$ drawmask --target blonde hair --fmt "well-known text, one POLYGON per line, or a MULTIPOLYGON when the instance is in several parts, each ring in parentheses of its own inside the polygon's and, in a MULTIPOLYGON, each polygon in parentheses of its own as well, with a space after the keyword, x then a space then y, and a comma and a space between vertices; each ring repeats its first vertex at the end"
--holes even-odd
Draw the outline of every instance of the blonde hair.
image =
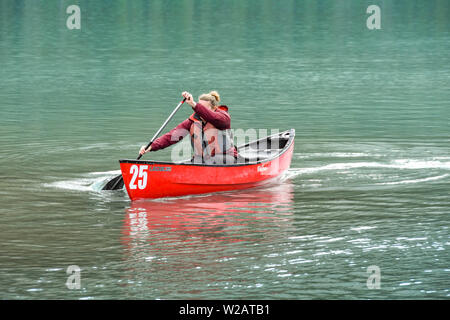
POLYGON ((218 92, 216 91, 215 91, 208 92, 210 93, 200 95, 199 100, 208 101, 210 102, 213 107, 215 107, 219 105, 220 100, 220 96, 218 92))

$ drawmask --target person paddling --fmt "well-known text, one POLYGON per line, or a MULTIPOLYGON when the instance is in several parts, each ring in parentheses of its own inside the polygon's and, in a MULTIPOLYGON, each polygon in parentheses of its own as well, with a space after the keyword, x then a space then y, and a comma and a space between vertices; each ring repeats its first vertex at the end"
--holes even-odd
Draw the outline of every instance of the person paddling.
POLYGON ((220 164, 230 164, 235 162, 238 156, 237 148, 235 148, 231 134, 231 119, 228 111, 228 107, 224 105, 219 105, 220 99, 219 94, 215 91, 200 95, 198 104, 194 101, 193 97, 190 93, 185 91, 181 94, 192 108, 194 112, 190 117, 182 122, 170 131, 154 141, 147 150, 145 145, 141 147, 140 154, 142 155, 150 151, 155 151, 163 149, 180 141, 187 135, 190 134, 194 154, 192 160, 195 163, 220 164))

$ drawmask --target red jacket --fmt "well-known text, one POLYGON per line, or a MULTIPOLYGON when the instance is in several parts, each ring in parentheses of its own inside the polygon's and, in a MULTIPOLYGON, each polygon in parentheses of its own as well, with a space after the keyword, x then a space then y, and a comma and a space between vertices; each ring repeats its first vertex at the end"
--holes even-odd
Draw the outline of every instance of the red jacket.
MULTIPOLYGON (((227 106, 220 106, 214 111, 207 107, 206 107, 199 103, 197 103, 193 109, 195 113, 196 113, 207 122, 213 125, 216 129, 223 130, 230 129, 231 120, 229 115, 227 106)), ((193 122, 192 120, 188 118, 182 122, 173 129, 167 133, 155 140, 152 144, 151 151, 156 151, 167 147, 178 142, 182 139, 189 134, 191 126, 193 122)), ((232 150, 228 150, 227 153, 230 153, 237 157, 237 151, 233 146, 232 150)))

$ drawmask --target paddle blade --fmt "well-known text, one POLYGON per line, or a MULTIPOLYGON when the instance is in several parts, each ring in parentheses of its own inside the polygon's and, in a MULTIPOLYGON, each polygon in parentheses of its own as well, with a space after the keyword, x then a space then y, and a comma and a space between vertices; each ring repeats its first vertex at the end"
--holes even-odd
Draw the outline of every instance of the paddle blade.
POLYGON ((124 185, 123 178, 121 174, 112 179, 104 186, 102 190, 113 190, 122 189, 124 185))

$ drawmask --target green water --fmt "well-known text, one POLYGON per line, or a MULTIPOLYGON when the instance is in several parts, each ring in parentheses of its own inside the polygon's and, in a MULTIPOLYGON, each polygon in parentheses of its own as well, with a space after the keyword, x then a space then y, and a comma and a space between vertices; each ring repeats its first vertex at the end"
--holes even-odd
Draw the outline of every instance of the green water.
MULTIPOLYGON (((0 10, 0 298, 7 299, 387 299, 449 298, 450 130, 450 2, 443 1, 23 1, 2 0, 0 10), (99 186, 118 172, 118 158, 136 158, 139 147, 147 142, 177 104, 184 89, 197 95, 215 88, 230 109, 233 128, 296 129, 295 151, 290 169, 283 184, 256 190, 132 204, 125 191, 101 192, 99 186), (366 27, 367 7, 376 3, 381 9, 381 30, 370 30, 366 27), (73 3, 81 7, 81 30, 68 30, 66 8, 73 3), (67 289, 67 269, 71 264, 81 267, 80 289, 67 289), (368 266, 380 267, 380 289, 368 289, 368 266)), ((148 159, 169 160, 171 149, 144 156, 148 159)), ((188 106, 177 113, 170 127, 187 118, 190 114, 188 106)))

